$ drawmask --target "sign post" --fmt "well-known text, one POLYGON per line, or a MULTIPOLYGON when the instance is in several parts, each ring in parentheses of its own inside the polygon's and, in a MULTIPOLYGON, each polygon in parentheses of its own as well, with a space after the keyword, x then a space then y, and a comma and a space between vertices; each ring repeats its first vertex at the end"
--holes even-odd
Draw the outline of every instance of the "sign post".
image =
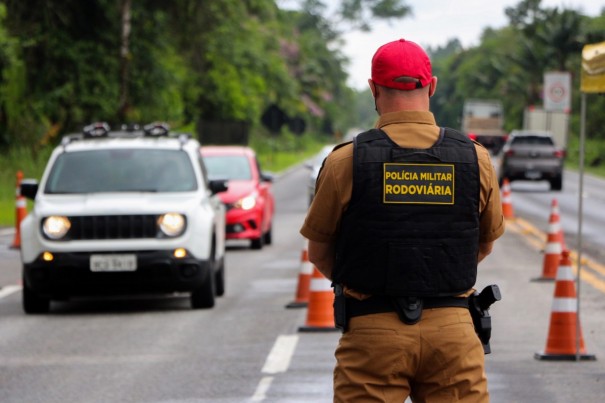
POLYGON ((598 93, 605 94, 605 42, 601 42, 596 44, 585 45, 582 51, 581 84, 580 89, 582 94, 581 103, 579 173, 578 212, 578 226, 577 281, 577 314, 576 355, 576 360, 580 361, 580 329, 579 325, 580 317, 580 283, 582 264, 582 236, 583 202, 584 168, 585 146, 586 106, 586 93, 598 93))

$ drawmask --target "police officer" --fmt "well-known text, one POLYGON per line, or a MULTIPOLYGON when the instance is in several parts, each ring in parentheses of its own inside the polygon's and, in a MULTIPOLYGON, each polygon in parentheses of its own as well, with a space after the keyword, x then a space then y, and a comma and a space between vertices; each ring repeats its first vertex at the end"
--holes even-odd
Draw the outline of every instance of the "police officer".
POLYGON ((489 402, 482 344, 475 332, 468 307, 468 296, 473 293, 478 263, 491 252, 494 241, 504 233, 504 225, 497 179, 487 150, 455 130, 438 127, 429 108, 429 99, 436 90, 437 78, 432 75, 430 58, 417 43, 402 39, 382 45, 373 56, 371 77, 368 81, 379 117, 376 128, 357 135, 353 141, 336 147, 326 159, 317 181, 316 193, 300 233, 309 240, 309 259, 334 285, 338 301, 335 305, 336 322, 345 329, 335 353, 337 363, 334 372, 334 402, 403 402, 407 397, 420 402, 489 402))

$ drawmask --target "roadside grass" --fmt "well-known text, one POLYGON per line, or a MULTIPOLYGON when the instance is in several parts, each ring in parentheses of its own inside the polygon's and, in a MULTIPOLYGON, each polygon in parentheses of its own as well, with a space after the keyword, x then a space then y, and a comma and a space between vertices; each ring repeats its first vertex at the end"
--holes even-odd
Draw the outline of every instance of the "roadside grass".
MULTIPOLYGON (((40 179, 47 161, 52 151, 52 147, 47 147, 35 150, 25 147, 18 147, 7 150, 3 150, 0 159, 0 226, 15 226, 16 207, 17 177, 18 170, 22 172, 24 178, 31 178, 40 179)), ((30 207, 30 203, 28 203, 28 208, 30 207)))
POLYGON ((276 174, 281 172, 310 158, 319 152, 324 145, 332 142, 330 138, 310 135, 300 136, 295 136, 288 133, 284 133, 278 138, 258 135, 251 138, 250 145, 256 152, 262 170, 276 174))
MULTIPOLYGON (((3 150, 0 159, 0 227, 14 227, 16 214, 16 191, 17 172, 21 171, 24 178, 40 180, 44 169, 53 147, 50 146, 34 151, 26 147, 13 148, 9 150, 3 150)), ((252 136, 250 146, 256 150, 261 167, 265 171, 277 174, 310 158, 318 152, 324 144, 333 142, 329 137, 310 134, 299 137, 283 133, 279 138, 274 137, 252 136)), ((28 212, 32 207, 32 203, 28 200, 28 212)))
MULTIPOLYGON (((584 166, 585 172, 601 177, 605 177, 605 141, 601 139, 586 139, 584 149, 585 149, 584 166)), ((580 143, 578 138, 572 137, 569 142, 565 163, 567 168, 575 170, 579 170, 579 159, 580 143)))

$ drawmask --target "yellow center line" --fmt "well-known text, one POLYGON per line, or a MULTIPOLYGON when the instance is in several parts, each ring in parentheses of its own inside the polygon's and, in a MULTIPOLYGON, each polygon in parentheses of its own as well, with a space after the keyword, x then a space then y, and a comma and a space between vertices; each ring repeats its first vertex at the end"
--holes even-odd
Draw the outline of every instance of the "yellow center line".
MULTIPOLYGON (((543 253, 547 238, 547 234, 537 228, 527 221, 521 218, 507 219, 506 229, 520 235, 533 247, 543 253)), ((601 292, 605 293, 605 281, 599 275, 605 276, 605 266, 587 257, 582 256, 582 265, 581 280, 586 282, 601 292), (585 270, 590 268, 593 272, 585 270)), ((578 255, 577 251, 568 248, 570 252, 570 257, 575 274, 577 275, 577 265, 578 255)))

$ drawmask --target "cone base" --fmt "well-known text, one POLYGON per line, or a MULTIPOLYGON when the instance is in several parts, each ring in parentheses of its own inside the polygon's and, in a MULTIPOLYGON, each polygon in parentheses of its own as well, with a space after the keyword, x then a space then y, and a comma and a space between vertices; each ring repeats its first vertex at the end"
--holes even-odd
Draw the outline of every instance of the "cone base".
POLYGON ((285 306, 287 309, 300 308, 305 308, 308 306, 308 302, 306 301, 296 302, 298 301, 294 301, 292 302, 291 302, 285 306))
POLYGON ((531 279, 532 282, 551 282, 555 281, 556 278, 554 277, 545 277, 544 276, 540 277, 531 279))
POLYGON ((538 360, 559 361, 577 361, 578 359, 581 361, 596 361, 596 356, 591 354, 582 354, 578 355, 574 354, 549 354, 542 352, 540 353, 535 353, 534 358, 538 360))
POLYGON ((300 332, 327 332, 340 331, 340 329, 331 326, 327 327, 313 326, 302 326, 298 328, 299 333, 300 332))

